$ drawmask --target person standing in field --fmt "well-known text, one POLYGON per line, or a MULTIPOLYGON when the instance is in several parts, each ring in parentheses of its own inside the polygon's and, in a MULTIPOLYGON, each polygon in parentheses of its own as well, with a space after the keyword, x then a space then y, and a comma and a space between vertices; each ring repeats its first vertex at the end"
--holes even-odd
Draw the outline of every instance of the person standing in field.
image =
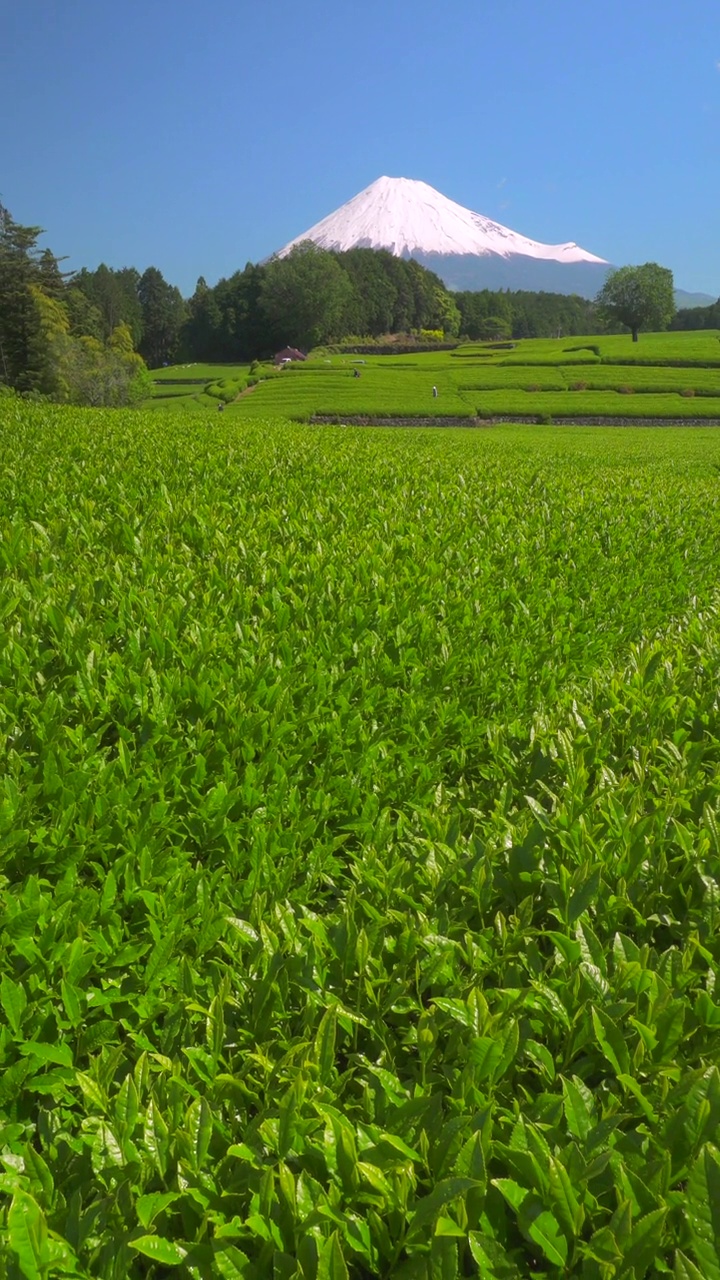
POLYGON ((437 386, 433 386, 432 391, 433 398, 437 398, 438 394, 437 386))

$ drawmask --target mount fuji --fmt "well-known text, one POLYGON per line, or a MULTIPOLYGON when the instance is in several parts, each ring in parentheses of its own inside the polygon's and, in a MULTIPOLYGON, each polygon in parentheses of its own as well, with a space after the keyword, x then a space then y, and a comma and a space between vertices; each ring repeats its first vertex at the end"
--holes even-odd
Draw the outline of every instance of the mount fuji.
POLYGON ((450 289, 514 289, 543 290, 593 297, 603 283, 611 264, 571 242, 552 245, 537 242, 458 204, 420 180, 382 177, 281 249, 278 256, 283 257, 302 241, 310 240, 323 249, 340 251, 361 247, 386 250, 399 257, 411 257, 434 271, 450 289))

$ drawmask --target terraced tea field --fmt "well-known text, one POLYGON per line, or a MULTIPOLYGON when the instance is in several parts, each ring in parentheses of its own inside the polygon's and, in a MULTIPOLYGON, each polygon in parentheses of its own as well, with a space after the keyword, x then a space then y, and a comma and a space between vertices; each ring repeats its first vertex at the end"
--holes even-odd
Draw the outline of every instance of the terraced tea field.
MULTIPOLYGON (((187 383, 181 405, 206 410, 221 394, 233 415, 247 419, 277 415, 297 420, 360 418, 380 421, 385 418, 481 419, 511 417, 527 420, 606 418, 720 422, 720 333, 708 331, 643 335, 635 345, 629 336, 531 340, 522 340, 514 344, 465 344, 454 351, 403 356, 315 355, 303 364, 286 366, 277 377, 275 369, 259 370, 255 377, 272 374, 247 393, 248 367, 216 367, 207 389, 187 383)), ((168 386, 166 369, 156 391, 156 403, 166 405, 182 386, 168 386)), ((196 376, 202 365, 174 370, 176 376, 196 376)))
POLYGON ((118 1280, 170 1276, 297 1280, 573 1277, 719 1277, 720 885, 720 432, 497 428, 485 432, 312 428, 241 416, 241 403, 221 415, 55 409, 7 400, 0 405, 0 677, 0 895, 0 1275, 118 1280))

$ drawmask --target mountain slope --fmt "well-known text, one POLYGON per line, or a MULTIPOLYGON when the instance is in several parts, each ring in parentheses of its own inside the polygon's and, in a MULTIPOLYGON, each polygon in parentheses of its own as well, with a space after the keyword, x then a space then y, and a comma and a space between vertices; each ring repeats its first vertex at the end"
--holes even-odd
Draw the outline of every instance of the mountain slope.
POLYGON ((341 207, 280 250, 282 257, 297 243, 308 238, 323 248, 342 251, 355 247, 385 248, 399 256, 413 256, 417 253, 444 255, 498 255, 505 258, 517 255, 559 262, 590 262, 607 265, 603 259, 584 250, 572 242, 553 245, 546 245, 523 236, 450 200, 424 182, 409 179, 381 177, 341 207))
POLYGON ((715 296, 703 293, 697 293, 689 292, 679 289, 675 289, 675 302, 678 309, 691 309, 702 308, 713 305, 717 300, 715 296))
POLYGON ((542 288, 563 292, 579 292, 591 297, 602 284, 610 264, 572 242, 550 245, 537 242, 451 200, 424 182, 403 178, 381 177, 330 215, 284 246, 278 254, 283 257, 304 240, 311 240, 321 248, 342 252, 356 247, 383 248, 400 257, 413 257, 436 272, 450 288, 542 288))

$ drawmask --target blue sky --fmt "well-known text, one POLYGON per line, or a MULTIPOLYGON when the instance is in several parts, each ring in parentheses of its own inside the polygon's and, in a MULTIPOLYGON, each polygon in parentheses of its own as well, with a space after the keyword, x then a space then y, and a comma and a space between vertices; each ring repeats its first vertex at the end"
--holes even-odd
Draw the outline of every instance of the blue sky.
POLYGON ((619 265, 654 260, 673 269, 677 287, 720 295, 720 9, 719 0, 601 0, 412 0, 276 0, 263 6, 242 0, 126 0, 116 7, 99 0, 0 0, 2 100, 10 107, 0 147, 0 198, 17 220, 46 227, 46 242, 71 265, 156 265, 188 295, 201 273, 211 282, 269 254, 384 174, 422 179, 457 201, 541 242, 574 241, 619 265))

